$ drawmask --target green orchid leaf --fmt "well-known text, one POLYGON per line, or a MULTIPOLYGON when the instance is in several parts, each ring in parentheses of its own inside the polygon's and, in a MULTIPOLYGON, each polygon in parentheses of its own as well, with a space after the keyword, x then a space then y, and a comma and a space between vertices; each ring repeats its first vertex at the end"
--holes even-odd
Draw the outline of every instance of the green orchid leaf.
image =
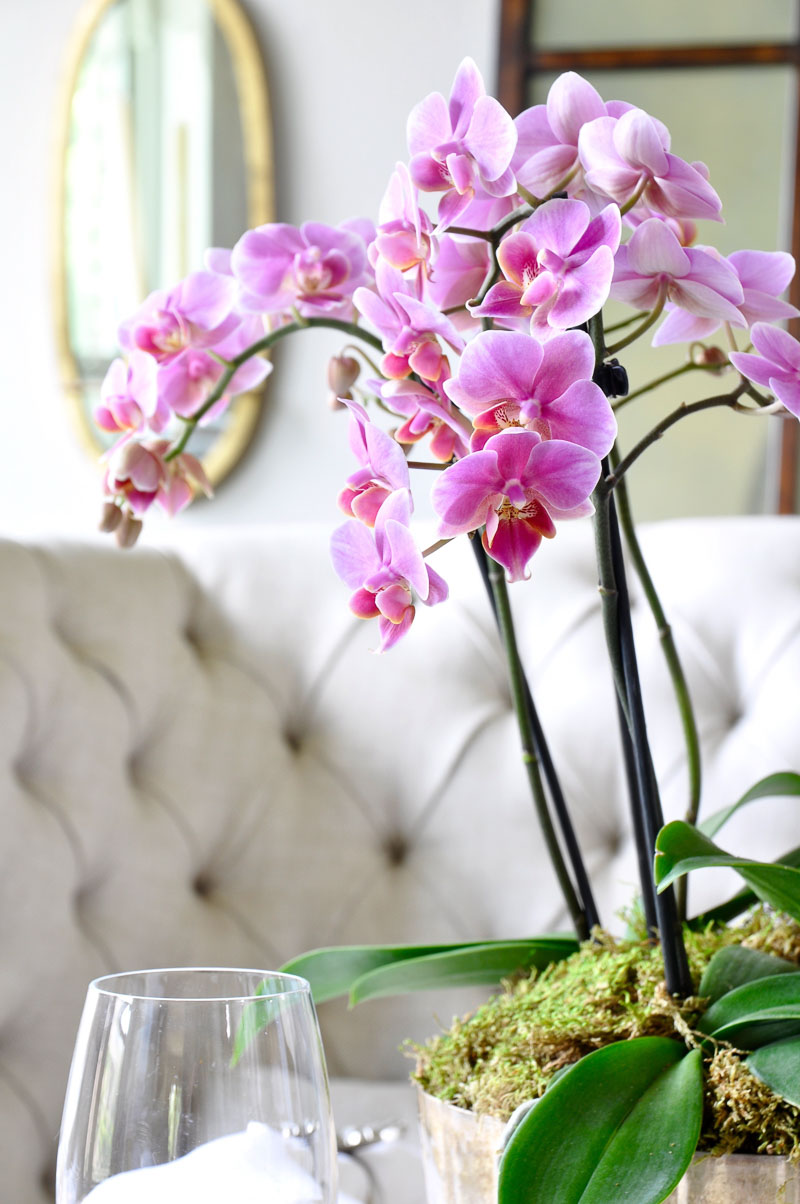
POLYGON ((695 869, 721 867, 734 868, 761 900, 800 921, 800 869, 774 863, 764 863, 728 854, 697 829, 682 821, 674 821, 660 831, 656 841, 655 877, 660 892, 679 877, 695 869))
POLYGON ((511 1137, 500 1164, 498 1204, 632 1204, 661 1204, 680 1181, 693 1156, 699 1136, 703 1109, 701 1051, 688 1052, 679 1042, 660 1037, 644 1037, 609 1045, 583 1058, 539 1100, 511 1137))
MULTIPOLYGON (((748 888, 744 888, 729 899, 692 918, 687 922, 689 927, 694 930, 703 930, 710 924, 726 924, 756 905, 759 901, 756 893, 748 888)), ((796 847, 775 860, 775 864, 790 866, 800 869, 800 847, 796 847)))
POLYGON ((699 830, 708 837, 714 837, 724 824, 743 806, 753 801, 768 797, 791 796, 800 797, 800 774, 788 771, 773 774, 762 779, 752 787, 735 803, 714 813, 698 825, 699 830))
MULTIPOLYGON (((311 985, 313 998, 316 1004, 351 992, 355 983, 377 970, 411 960, 476 948, 489 949, 493 943, 476 941, 444 944, 410 945, 365 945, 322 948, 310 951, 290 960, 282 968, 283 972, 296 974, 307 979, 311 985)), ((523 952, 533 944, 543 953, 553 951, 548 960, 557 960, 575 951, 578 946, 574 938, 558 936, 543 936, 527 940, 495 942, 505 947, 512 945, 520 947, 523 952)))
POLYGON ((769 1043, 800 1034, 800 970, 789 973, 782 973, 743 984, 720 997, 701 1017, 697 1025, 699 1031, 711 1037, 728 1041, 740 1049, 756 1049, 769 1043))
POLYGON ((697 994, 713 1003, 718 999, 737 987, 759 979, 797 971, 798 967, 795 963, 779 957, 739 945, 734 945, 718 950, 711 958, 699 984, 697 994))
POLYGON ((369 945, 328 947, 311 950, 287 962, 281 969, 285 973, 297 974, 310 982, 315 1004, 349 993, 355 981, 378 967, 407 959, 450 950, 455 947, 451 944, 435 945, 407 945, 383 946, 369 945))
POLYGON ((800 1037, 794 1036, 789 1038, 763 1046, 747 1057, 745 1065, 776 1094, 795 1106, 800 1108, 800 1037))
POLYGON ((559 942, 533 939, 528 941, 493 942, 415 957, 376 968, 353 983, 349 1001, 354 1005, 370 999, 413 991, 472 985, 497 986, 504 979, 519 970, 540 969, 573 953, 578 947, 574 940, 567 938, 559 942))

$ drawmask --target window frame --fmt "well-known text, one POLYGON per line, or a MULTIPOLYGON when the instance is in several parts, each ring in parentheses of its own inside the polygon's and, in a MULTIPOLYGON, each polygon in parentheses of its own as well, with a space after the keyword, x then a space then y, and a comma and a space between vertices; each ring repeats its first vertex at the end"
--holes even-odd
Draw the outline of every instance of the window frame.
MULTIPOLYGON (((499 101, 514 116, 527 107, 531 84, 538 74, 582 71, 664 70, 690 68, 788 66, 794 68, 795 80, 794 122, 794 166, 790 176, 789 210, 791 217, 790 251, 800 265, 800 28, 795 40, 709 44, 671 44, 581 48, 577 46, 542 49, 532 44, 530 34, 535 21, 537 0, 501 0, 497 79, 499 101)), ((798 490, 800 474, 800 431, 798 422, 781 422, 777 480, 770 486, 776 514, 798 513, 798 490)), ((796 273, 789 290, 789 301, 800 309, 800 273, 796 273)), ((790 332, 800 338, 800 319, 793 319, 788 323, 790 332)))

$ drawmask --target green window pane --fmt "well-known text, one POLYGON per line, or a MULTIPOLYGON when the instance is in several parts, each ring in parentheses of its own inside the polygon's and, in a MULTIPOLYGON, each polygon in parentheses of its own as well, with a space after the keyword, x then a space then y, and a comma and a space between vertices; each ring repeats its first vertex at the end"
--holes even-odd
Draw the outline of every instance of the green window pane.
POLYGON ((725 44, 794 40, 798 33, 798 5, 792 0, 700 0, 670 0, 669 4, 650 4, 637 0, 614 0, 613 4, 596 3, 591 0, 534 0, 531 24, 531 42, 539 48, 582 47, 619 47, 636 45, 725 44))
MULTIPOLYGON (((794 71, 787 67, 676 70, 661 72, 598 72, 587 76, 605 99, 625 99, 662 119, 671 131, 673 152, 690 161, 702 158, 709 168, 711 182, 722 199, 725 224, 701 222, 697 243, 706 241, 727 254, 739 248, 784 249, 789 245, 789 204, 793 150, 794 71)), ((726 409, 690 417, 672 428, 630 472, 629 483, 636 516, 642 519, 672 515, 748 513, 774 506, 765 482, 774 475, 774 457, 781 421, 737 416, 726 409)), ((621 451, 623 456, 654 423, 682 403, 730 390, 735 378, 730 374, 717 379, 697 372, 623 407, 619 414, 621 451)), ((652 349, 647 336, 620 354, 633 390, 680 365, 687 355, 683 345, 652 349)), ((553 77, 537 79, 532 95, 536 103, 544 99, 553 77)), ((627 307, 612 305, 609 322, 631 314, 627 307)), ((725 334, 721 330, 711 341, 725 345, 725 334)), ((740 350, 744 347, 743 335, 737 334, 740 350)))

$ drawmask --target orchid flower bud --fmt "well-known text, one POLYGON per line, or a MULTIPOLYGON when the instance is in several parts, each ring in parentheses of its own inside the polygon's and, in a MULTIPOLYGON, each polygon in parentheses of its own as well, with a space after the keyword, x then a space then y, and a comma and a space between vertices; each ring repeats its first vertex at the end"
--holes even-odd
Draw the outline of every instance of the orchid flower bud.
POLYGON ((123 517, 123 513, 120 507, 114 501, 106 501, 103 506, 98 527, 99 532, 110 533, 116 530, 119 526, 123 517))
POLYGON ((327 374, 327 381, 332 394, 335 398, 344 397, 351 399, 350 389, 357 379, 360 373, 360 366, 357 360, 351 356, 340 355, 332 357, 328 363, 327 374))
POLYGON ((696 341, 690 347, 690 357, 692 363, 709 369, 716 375, 721 375, 730 365, 726 352, 718 346, 707 346, 696 341))
POLYGON ((143 525, 142 521, 134 516, 130 511, 121 512, 121 520, 116 527, 115 536, 118 545, 122 548, 130 548, 134 546, 141 532, 143 525))

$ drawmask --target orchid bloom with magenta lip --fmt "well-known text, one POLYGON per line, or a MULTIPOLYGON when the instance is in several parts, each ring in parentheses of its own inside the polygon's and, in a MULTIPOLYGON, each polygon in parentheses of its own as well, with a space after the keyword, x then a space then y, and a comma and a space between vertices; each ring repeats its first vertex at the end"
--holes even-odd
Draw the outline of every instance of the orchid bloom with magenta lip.
POLYGON ((354 519, 335 530, 331 543, 331 554, 334 568, 343 581, 355 591, 350 599, 350 608, 359 618, 377 618, 381 640, 379 651, 385 651, 396 643, 409 629, 415 614, 414 598, 430 606, 445 600, 448 592, 446 584, 437 572, 427 565, 410 532, 411 501, 408 489, 400 489, 389 495, 378 510, 373 531, 354 519))
POLYGON ((484 448, 446 468, 433 487, 432 500, 440 521, 439 533, 445 538, 485 528, 481 539, 488 554, 506 568, 510 582, 525 579, 529 562, 544 538, 551 538, 557 533, 554 520, 585 516, 594 512, 589 498, 600 475, 600 460, 591 450, 563 440, 542 440, 537 431, 505 430, 489 439, 484 448))
POLYGON ((415 268, 425 270, 431 257, 433 242, 431 221, 419 206, 417 195, 406 164, 398 163, 380 206, 377 233, 369 248, 370 260, 374 264, 379 256, 399 271, 405 271, 415 268))
POLYGON ((403 379, 414 373, 424 380, 436 383, 446 372, 446 355, 439 342, 440 336, 454 351, 461 352, 464 347, 464 340, 447 317, 434 306, 420 299, 418 282, 412 282, 383 260, 379 260, 375 270, 375 290, 362 287, 355 291, 354 300, 356 307, 380 332, 386 354, 381 363, 381 370, 388 379, 403 379))
POLYGON ((497 252, 497 261, 506 279, 491 287, 482 303, 470 311, 477 316, 497 318, 502 324, 512 324, 518 328, 531 317, 530 331, 540 339, 546 339, 555 331, 580 325, 600 310, 608 297, 614 269, 614 257, 620 244, 621 220, 618 207, 608 205, 593 220, 589 209, 582 201, 555 198, 537 211, 501 242, 497 252))
POLYGON ((415 444, 430 433, 429 451, 435 460, 446 463, 453 458, 460 458, 469 453, 469 430, 466 420, 440 391, 443 383, 440 379, 436 393, 424 383, 411 379, 397 381, 371 382, 377 393, 391 411, 404 417, 405 421, 394 433, 394 440, 403 445, 415 444))
POLYGON ((602 391, 592 380, 594 352, 589 336, 581 331, 562 332, 543 344, 522 333, 506 331, 486 331, 477 336, 465 349, 455 376, 444 384, 445 391, 458 407, 472 417, 474 431, 471 443, 473 452, 483 448, 491 436, 506 428, 525 428, 536 432, 540 438, 566 440, 589 449, 598 456, 605 456, 613 445, 617 427, 610 405, 602 391))
POLYGON ((100 429, 109 432, 133 432, 147 428, 157 432, 163 430, 169 418, 169 409, 159 397, 157 380, 159 367, 153 357, 142 351, 135 350, 130 353, 127 362, 121 358, 114 359, 108 369, 100 389, 100 404, 95 408, 94 419, 100 429))
POLYGON ((159 364, 168 361, 189 347, 204 348, 211 347, 232 333, 242 319, 235 309, 238 291, 235 281, 227 276, 208 271, 199 271, 189 275, 171 291, 159 290, 150 294, 136 312, 120 326, 118 334, 121 347, 130 354, 137 349, 149 353, 159 364))
POLYGON ((342 398, 351 414, 349 445, 361 467, 348 477, 345 487, 339 495, 338 504, 343 511, 369 526, 374 526, 378 512, 389 495, 399 490, 409 490, 409 474, 405 456, 395 440, 370 420, 365 409, 359 403, 342 398))
POLYGON ((106 497, 113 502, 122 497, 134 515, 142 515, 155 501, 168 515, 173 516, 190 503, 194 494, 193 485, 199 486, 208 497, 212 495, 211 486, 201 465, 195 457, 185 452, 170 460, 165 457, 170 447, 168 440, 158 440, 147 444, 129 441, 121 443, 109 455, 104 482, 106 497))
POLYGON ((350 317, 352 313, 352 297, 354 290, 371 279, 366 246, 362 229, 348 229, 348 222, 336 227, 308 221, 298 228, 284 223, 267 224, 246 232, 233 249, 230 263, 233 274, 244 290, 242 305, 269 314, 288 314, 295 308, 304 318, 320 315, 350 317))

